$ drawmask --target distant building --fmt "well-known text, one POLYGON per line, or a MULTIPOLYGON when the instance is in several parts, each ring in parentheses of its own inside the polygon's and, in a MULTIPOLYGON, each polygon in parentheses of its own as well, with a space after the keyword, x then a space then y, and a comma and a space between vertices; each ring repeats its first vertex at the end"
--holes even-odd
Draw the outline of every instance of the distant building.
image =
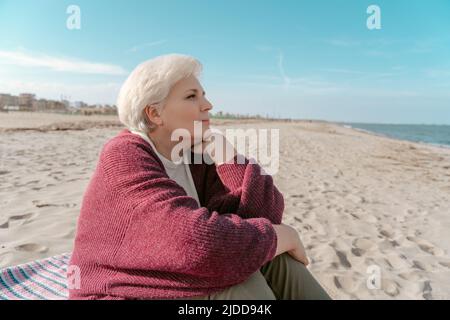
POLYGON ((59 101, 49 100, 46 105, 46 110, 53 111, 63 111, 67 109, 65 104, 63 102, 59 101))
POLYGON ((0 109, 3 109, 3 107, 8 106, 18 106, 19 104, 18 98, 19 97, 8 94, 0 94, 0 109))
POLYGON ((18 111, 20 110, 20 106, 12 106, 6 105, 8 106, 5 106, 1 109, 8 111, 18 111))
POLYGON ((27 93, 21 93, 18 97, 10 94, 0 94, 0 111, 23 111, 48 112, 67 113, 89 115, 96 114, 100 115, 105 114, 117 115, 117 108, 116 106, 96 104, 94 105, 89 105, 81 101, 70 102, 62 95, 60 101, 41 99, 36 99, 35 94, 27 93))
POLYGON ((19 104, 18 102, 21 111, 34 111, 32 110, 33 106, 33 102, 35 99, 35 95, 33 94, 27 93, 23 93, 19 95, 18 100, 19 104))
POLYGON ((45 110, 46 105, 47 101, 44 99, 40 99, 38 100, 34 100, 32 103, 32 107, 33 111, 41 111, 45 110))
POLYGON ((79 112, 83 115, 116 115, 117 113, 117 109, 115 106, 105 105, 95 104, 97 105, 92 105, 84 107, 79 109, 79 112))

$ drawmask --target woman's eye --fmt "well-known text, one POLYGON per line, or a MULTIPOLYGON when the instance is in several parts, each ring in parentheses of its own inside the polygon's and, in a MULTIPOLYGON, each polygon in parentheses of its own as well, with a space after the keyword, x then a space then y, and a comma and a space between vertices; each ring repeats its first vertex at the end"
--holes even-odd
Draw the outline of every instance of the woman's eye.
POLYGON ((191 95, 186 98, 189 99, 196 97, 195 96, 195 95, 191 95))

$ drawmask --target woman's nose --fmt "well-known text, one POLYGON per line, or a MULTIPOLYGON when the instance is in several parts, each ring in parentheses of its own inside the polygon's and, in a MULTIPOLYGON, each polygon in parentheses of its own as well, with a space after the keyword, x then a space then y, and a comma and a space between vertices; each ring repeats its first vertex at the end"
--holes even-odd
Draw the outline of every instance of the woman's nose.
POLYGON ((213 107, 211 103, 206 99, 205 100, 205 101, 202 105, 202 111, 207 111, 212 109, 213 107))

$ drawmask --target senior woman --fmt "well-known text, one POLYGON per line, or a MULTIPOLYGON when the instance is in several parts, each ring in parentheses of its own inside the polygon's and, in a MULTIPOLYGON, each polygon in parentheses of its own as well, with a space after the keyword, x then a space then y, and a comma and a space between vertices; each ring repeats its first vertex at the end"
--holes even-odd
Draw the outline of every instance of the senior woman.
POLYGON ((227 159, 213 141, 209 128, 209 112, 212 108, 198 79, 202 68, 200 62, 193 57, 177 54, 168 54, 142 63, 132 72, 121 88, 117 102, 119 119, 127 127, 103 145, 95 170, 84 195, 69 269, 77 271, 78 285, 69 286, 69 299, 329 299, 328 295, 305 267, 309 262, 297 231, 282 223, 284 201, 271 176, 263 174, 259 165, 240 155, 233 149, 227 159), (176 129, 182 129, 193 137, 181 149, 179 154, 186 161, 186 154, 195 157, 194 149, 199 148, 214 163, 174 161, 173 152, 179 141, 173 141, 172 134, 176 129), (203 130, 200 139, 193 124, 201 122, 203 130))

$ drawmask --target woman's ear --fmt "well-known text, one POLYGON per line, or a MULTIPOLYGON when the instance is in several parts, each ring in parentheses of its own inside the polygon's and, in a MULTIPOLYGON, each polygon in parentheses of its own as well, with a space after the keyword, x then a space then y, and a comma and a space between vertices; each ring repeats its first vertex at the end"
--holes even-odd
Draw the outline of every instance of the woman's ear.
POLYGON ((145 111, 149 121, 159 126, 160 126, 164 123, 163 122, 158 106, 155 104, 151 105, 146 106, 145 111))

